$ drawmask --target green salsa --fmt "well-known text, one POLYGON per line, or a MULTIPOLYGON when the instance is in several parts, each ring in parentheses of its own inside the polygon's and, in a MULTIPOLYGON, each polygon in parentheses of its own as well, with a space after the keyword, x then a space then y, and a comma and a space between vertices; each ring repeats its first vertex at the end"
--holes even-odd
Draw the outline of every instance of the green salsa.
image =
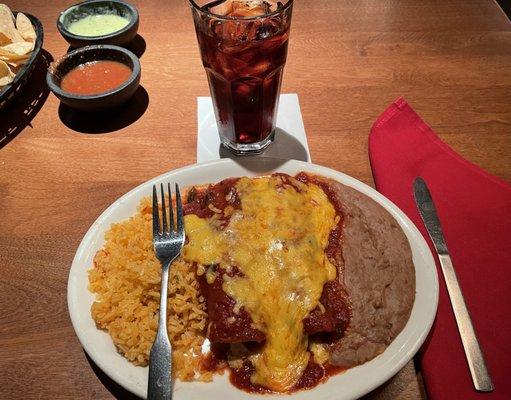
POLYGON ((90 15, 71 23, 68 29, 72 34, 83 36, 99 36, 113 33, 125 27, 129 24, 129 20, 118 15, 112 14, 99 14, 97 15, 90 15))

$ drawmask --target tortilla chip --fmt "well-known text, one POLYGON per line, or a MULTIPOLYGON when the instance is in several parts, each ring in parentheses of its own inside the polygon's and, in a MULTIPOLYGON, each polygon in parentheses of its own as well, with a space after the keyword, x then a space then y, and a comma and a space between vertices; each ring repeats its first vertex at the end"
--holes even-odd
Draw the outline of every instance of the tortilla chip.
MULTIPOLYGON (((24 57, 16 60, 3 60, 4 61, 11 67, 17 68, 25 64, 30 57, 29 55, 28 55, 24 57)), ((0 55, 0 60, 2 60, 2 57, 0 55)))
POLYGON ((14 74, 6 63, 0 60, 0 88, 6 85, 11 83, 13 81, 15 74, 14 74))
POLYGON ((7 56, 7 57, 11 56, 15 59, 19 59, 19 56, 24 56, 31 52, 33 49, 34 44, 30 42, 18 42, 5 45, 0 47, 0 56, 7 56))
POLYGON ((0 46, 5 46, 3 45, 9 44, 11 43, 11 39, 4 34, 4 33, 0 31, 0 46))
POLYGON ((11 43, 19 42, 23 42, 24 40, 20 33, 16 29, 14 23, 15 20, 13 15, 9 8, 4 4, 0 4, 0 33, 9 39, 11 43))
POLYGON ((10 9, 6 4, 0 4, 0 19, 10 19, 14 24, 15 19, 13 14, 10 9))
POLYGON ((10 53, 6 55, 4 55, 0 54, 0 60, 1 60, 9 64, 10 63, 22 63, 26 62, 29 58, 29 56, 23 55, 18 55, 10 53))
POLYGON ((24 40, 30 42, 35 43, 36 39, 36 33, 32 24, 29 18, 23 13, 19 12, 16 17, 16 27, 18 31, 24 40))

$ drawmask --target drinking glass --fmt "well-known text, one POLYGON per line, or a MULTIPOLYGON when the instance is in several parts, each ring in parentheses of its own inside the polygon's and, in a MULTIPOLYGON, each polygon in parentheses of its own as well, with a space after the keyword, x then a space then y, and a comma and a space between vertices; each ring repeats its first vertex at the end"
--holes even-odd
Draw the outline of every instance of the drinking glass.
POLYGON ((286 61, 293 0, 281 2, 250 0, 223 0, 211 1, 189 0, 192 12, 201 55, 206 72, 213 103, 221 143, 237 155, 260 153, 272 142, 275 130, 276 116, 284 66, 286 61))

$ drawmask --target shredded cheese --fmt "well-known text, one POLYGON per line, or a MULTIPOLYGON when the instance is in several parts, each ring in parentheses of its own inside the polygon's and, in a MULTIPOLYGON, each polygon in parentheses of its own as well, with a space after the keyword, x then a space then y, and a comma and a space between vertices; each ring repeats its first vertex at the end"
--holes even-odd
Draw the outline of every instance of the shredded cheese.
POLYGON ((303 319, 317 306, 325 283, 335 278, 336 270, 324 253, 330 232, 336 224, 336 214, 334 208, 321 188, 313 184, 305 185, 296 181, 299 191, 290 185, 283 185, 280 177, 241 178, 235 185, 241 202, 241 210, 233 210, 229 223, 223 230, 208 221, 191 214, 185 217, 186 232, 189 239, 182 256, 190 261, 205 265, 217 264, 225 268, 236 265, 244 277, 223 275, 223 290, 235 300, 237 311, 242 306, 249 312, 256 327, 266 334, 266 340, 261 350, 250 358, 256 370, 251 379, 252 383, 259 384, 276 391, 287 391, 295 385, 309 362, 308 337, 303 331, 303 319))

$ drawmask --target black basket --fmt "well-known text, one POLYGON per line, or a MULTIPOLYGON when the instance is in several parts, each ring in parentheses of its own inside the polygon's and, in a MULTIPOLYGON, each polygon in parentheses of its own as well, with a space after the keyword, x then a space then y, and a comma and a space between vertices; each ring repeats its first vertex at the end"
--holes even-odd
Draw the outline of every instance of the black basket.
MULTIPOLYGON (((20 91, 29 79, 39 58, 41 52, 43 41, 43 28, 41 22, 35 17, 29 14, 24 13, 30 20, 35 29, 36 35, 36 40, 34 49, 30 57, 17 73, 13 81, 9 84, 0 89, 0 110, 4 109, 20 91)), ((18 12, 14 12, 15 17, 18 12)))

